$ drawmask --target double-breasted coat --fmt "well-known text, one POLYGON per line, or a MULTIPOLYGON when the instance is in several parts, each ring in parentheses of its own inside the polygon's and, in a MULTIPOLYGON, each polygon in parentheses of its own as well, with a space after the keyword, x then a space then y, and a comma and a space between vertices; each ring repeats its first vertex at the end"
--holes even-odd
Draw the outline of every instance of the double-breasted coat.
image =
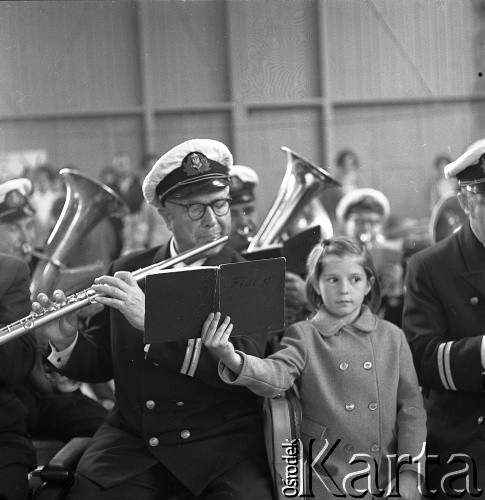
POLYGON ((476 237, 467 221, 460 231, 436 244, 417 253, 409 260, 406 281, 406 292, 403 316, 403 328, 408 338, 413 355, 419 381, 423 388, 425 406, 428 416, 428 442, 431 452, 439 455, 442 463, 453 453, 464 452, 470 444, 480 444, 481 451, 476 457, 478 470, 483 482, 485 478, 485 382, 481 357, 481 345, 485 329, 485 248, 476 237))
MULTIPOLYGON (((14 386, 27 377, 35 362, 36 350, 35 337, 31 334, 27 334, 0 345, 0 467, 10 464, 21 463, 27 465, 30 469, 36 466, 35 451, 26 430, 27 409, 15 395, 14 386)), ((27 264, 23 261, 16 257, 1 253, 0 258, 0 328, 16 321, 29 314, 31 305, 29 295, 30 272, 27 264)))
MULTIPOLYGON (((344 475, 364 469, 361 462, 350 467, 349 462, 355 454, 366 454, 370 462, 377 465, 378 478, 377 485, 380 489, 386 488, 395 472, 387 456, 407 454, 418 458, 425 440, 425 413, 409 347, 402 330, 387 321, 379 319, 364 304, 360 316, 351 325, 343 326, 341 321, 328 317, 324 324, 310 321, 296 323, 287 328, 281 343, 281 350, 263 360, 241 354, 244 360, 241 373, 237 376, 221 363, 219 367, 220 377, 228 383, 246 386, 261 396, 271 398, 288 389, 296 382, 302 406, 302 441, 305 452, 309 453, 310 441, 314 440, 309 462, 313 461, 325 446, 329 446, 323 456, 336 446, 324 465, 326 470, 317 463, 314 470, 334 494, 352 491, 349 483, 344 483, 344 475)), ((312 490, 317 498, 335 498, 326 492, 318 478, 314 475, 312 490)), ((417 470, 417 463, 411 466, 417 470)))
MULTIPOLYGON (((250 455, 265 453, 260 400, 246 388, 231 387, 220 380, 217 370, 217 362, 202 344, 199 361, 194 365, 194 340, 152 344, 146 354, 142 332, 132 327, 120 312, 112 308, 106 308, 93 317, 86 334, 80 335, 63 372, 70 377, 88 382, 101 382, 114 378, 116 393, 116 405, 107 418, 108 424, 103 425, 93 439, 78 468, 78 472, 106 488, 114 486, 146 470, 160 462, 189 489, 198 495, 212 479, 250 455), (188 369, 191 365, 196 370, 191 376, 188 369)), ((120 270, 133 271, 169 258, 169 244, 161 247, 131 254, 116 261, 110 270, 110 274, 120 270)), ((258 356, 264 355, 266 336, 261 335, 234 337, 233 342, 242 351, 258 356)), ((226 247, 215 256, 207 260, 205 266, 242 261, 239 255, 226 247)), ((171 325, 160 325, 161 330, 171 325)), ((194 332, 195 339, 201 332, 194 332)))

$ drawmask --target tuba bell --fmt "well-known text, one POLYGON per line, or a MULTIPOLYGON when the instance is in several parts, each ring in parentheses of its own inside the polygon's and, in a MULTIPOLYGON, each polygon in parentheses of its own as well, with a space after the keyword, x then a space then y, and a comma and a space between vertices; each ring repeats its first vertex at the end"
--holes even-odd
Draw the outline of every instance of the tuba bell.
POLYGON ((65 168, 59 172, 66 185, 66 198, 62 211, 52 232, 40 260, 36 266, 31 283, 31 299, 35 300, 38 293, 43 292, 50 295, 61 284, 66 293, 84 288, 84 281, 92 282, 91 277, 86 278, 83 274, 98 276, 100 271, 99 265, 95 263, 77 268, 67 268, 66 262, 91 230, 103 219, 110 216, 123 216, 128 214, 128 209, 122 198, 109 187, 83 173, 70 169, 65 168))
POLYGON ((439 200, 434 207, 431 216, 429 226, 429 235, 432 245, 451 235, 458 230, 459 230, 467 218, 467 216, 460 204, 457 195, 454 193, 450 193, 439 200))
POLYGON ((340 186, 339 182, 332 178, 327 171, 305 159, 287 147, 281 147, 287 157, 286 171, 275 201, 262 224, 248 246, 247 253, 276 243, 302 231, 312 225, 321 225, 323 237, 327 238, 333 235, 332 223, 325 209, 316 198, 325 188, 340 186))

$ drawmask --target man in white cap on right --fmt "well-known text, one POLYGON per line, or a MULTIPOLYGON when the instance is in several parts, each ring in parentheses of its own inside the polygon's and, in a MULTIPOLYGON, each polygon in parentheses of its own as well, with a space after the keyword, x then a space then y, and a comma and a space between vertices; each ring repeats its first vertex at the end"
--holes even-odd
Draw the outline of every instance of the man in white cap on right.
POLYGON ((429 486, 438 493, 436 498, 470 498, 480 496, 485 488, 485 187, 485 138, 470 145, 459 158, 445 167, 445 176, 458 179, 459 186, 458 199, 468 218, 459 231, 435 244, 417 253, 409 260, 406 281, 406 292, 403 317, 403 329, 408 337, 424 398, 428 419, 428 453, 438 456, 439 465, 430 465, 428 477, 429 486), (460 460, 453 460, 453 454, 459 454, 460 460))

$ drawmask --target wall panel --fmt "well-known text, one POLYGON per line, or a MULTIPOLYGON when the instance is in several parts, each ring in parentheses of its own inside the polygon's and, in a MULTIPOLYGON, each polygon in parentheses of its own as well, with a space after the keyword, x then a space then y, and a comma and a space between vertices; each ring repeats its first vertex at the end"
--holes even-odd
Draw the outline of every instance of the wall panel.
POLYGON ((82 111, 140 104, 138 76, 138 57, 136 49, 136 2, 130 1, 119 2, 110 0, 101 2, 66 2, 60 1, 0 2, 0 45, 2 49, 0 60, 0 115, 27 114, 37 112, 82 111))
POLYGON ((229 97, 227 66, 227 44, 225 16, 225 4, 223 0, 215 0, 196 2, 168 1, 147 1, 144 7, 148 11, 146 31, 150 63, 147 69, 147 77, 151 80, 153 92, 152 98, 154 107, 197 104, 201 103, 227 101, 229 97))
POLYGON ((233 22, 230 27, 230 34, 235 40, 234 64, 235 68, 234 81, 234 89, 237 97, 246 101, 271 101, 281 99, 298 99, 317 96, 319 92, 318 41, 316 27, 316 0, 308 0, 301 2, 286 0, 275 2, 259 0, 237 2, 233 0, 228 3, 233 12, 233 22))
POLYGON ((158 115, 156 121, 156 153, 162 154, 181 142, 192 138, 209 139, 218 140, 224 143, 231 149, 231 142, 230 119, 227 113, 170 113, 168 114, 158 115))
POLYGON ((141 119, 133 118, 117 119, 105 118, 87 119, 58 119, 12 122, 7 126, 0 127, 0 143, 3 151, 18 151, 28 149, 46 149, 49 161, 58 168, 69 164, 97 178, 100 169, 108 163, 113 153, 117 151, 127 151, 135 163, 139 162, 142 154, 141 146, 141 119))

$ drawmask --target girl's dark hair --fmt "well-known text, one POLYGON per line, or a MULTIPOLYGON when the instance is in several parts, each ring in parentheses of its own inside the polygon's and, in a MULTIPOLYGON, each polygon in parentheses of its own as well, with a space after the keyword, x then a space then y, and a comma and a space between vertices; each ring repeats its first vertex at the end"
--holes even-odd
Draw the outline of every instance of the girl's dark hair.
POLYGON ((315 309, 319 309, 323 304, 322 298, 319 293, 315 290, 323 270, 326 256, 332 256, 342 257, 349 256, 361 258, 361 263, 364 269, 368 279, 374 278, 370 292, 365 296, 364 301, 375 314, 379 310, 381 299, 380 286, 377 278, 377 274, 371 257, 364 245, 352 238, 342 236, 324 240, 312 249, 307 260, 307 268, 306 289, 308 301, 315 309))

